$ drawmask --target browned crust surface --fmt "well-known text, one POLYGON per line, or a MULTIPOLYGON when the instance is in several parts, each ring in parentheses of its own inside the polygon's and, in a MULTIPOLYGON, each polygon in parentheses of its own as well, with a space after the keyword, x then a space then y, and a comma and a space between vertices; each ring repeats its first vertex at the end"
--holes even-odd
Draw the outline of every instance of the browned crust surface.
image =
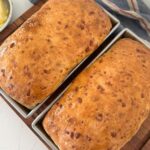
POLYGON ((149 114, 150 108, 150 51, 140 43, 130 39, 121 39, 103 56, 100 58, 93 64, 79 75, 74 81, 71 86, 60 100, 52 108, 48 113, 43 121, 43 125, 47 133, 61 150, 118 150, 133 137, 149 114))
POLYGON ((92 0, 49 0, 42 8, 29 19, 13 34, 6 40, 0 48, 0 87, 14 99, 21 104, 28 108, 32 108, 39 103, 40 103, 58 87, 62 82, 69 72, 84 58, 92 53, 103 41, 110 31, 111 27, 111 23, 109 18, 96 3, 92 0))

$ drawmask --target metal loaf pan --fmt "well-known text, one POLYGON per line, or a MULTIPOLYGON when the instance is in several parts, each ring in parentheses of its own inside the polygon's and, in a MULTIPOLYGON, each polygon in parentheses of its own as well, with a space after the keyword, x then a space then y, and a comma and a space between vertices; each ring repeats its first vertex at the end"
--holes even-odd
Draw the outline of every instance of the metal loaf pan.
MULTIPOLYGON (((57 146, 54 143, 51 139, 46 133, 43 128, 42 123, 43 120, 46 114, 51 108, 61 97, 69 87, 72 84, 70 83, 67 88, 63 91, 61 93, 45 110, 40 114, 37 117, 33 122, 32 125, 32 127, 34 131, 38 136, 39 137, 44 141, 45 145, 46 145, 53 150, 58 150, 57 146)), ((119 39, 124 38, 130 38, 135 40, 138 41, 143 44, 147 47, 150 48, 150 45, 149 44, 145 44, 145 42, 131 31, 129 29, 125 29, 121 31, 112 41, 96 58, 87 66, 87 68, 92 64, 105 53, 107 53, 107 52, 111 46, 119 40, 119 39)))
MULTIPOLYGON (((45 99, 42 103, 39 104, 31 110, 28 109, 24 107, 15 101, 8 95, 7 96, 6 92, 1 89, 0 90, 0 94, 7 102, 15 111, 25 118, 29 118, 30 117, 44 104, 46 100, 50 98, 51 95, 50 95, 46 98, 45 99)), ((110 32, 105 39, 106 40, 113 34, 120 25, 120 24, 119 20, 112 15, 102 7, 103 10, 107 13, 111 20, 112 24, 113 25, 111 30, 110 32)), ((60 85, 60 86, 57 87, 60 87, 64 82, 65 80, 69 78, 78 67, 86 60, 89 56, 87 57, 78 64, 68 75, 60 85)))

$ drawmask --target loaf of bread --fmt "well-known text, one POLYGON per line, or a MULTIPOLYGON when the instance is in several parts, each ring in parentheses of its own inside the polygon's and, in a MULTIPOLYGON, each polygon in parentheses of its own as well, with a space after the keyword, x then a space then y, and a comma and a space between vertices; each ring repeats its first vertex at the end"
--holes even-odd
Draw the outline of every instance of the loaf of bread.
POLYGON ((118 150, 133 137, 149 114, 150 108, 150 49, 146 48, 140 43, 131 39, 125 38, 120 40, 110 48, 111 49, 101 57, 88 68, 81 73, 73 82, 69 88, 56 104, 52 107, 44 119, 43 124, 44 128, 47 133, 61 150, 118 150))
POLYGON ((91 0, 48 0, 48 2, 35 14, 28 20, 14 33, 4 42, 0 48, 0 87, 10 96, 15 100, 27 108, 31 109, 39 103, 45 100, 45 98, 51 94, 60 85, 71 70, 85 58, 91 54, 104 40, 110 31, 111 27, 112 27, 110 19, 107 15, 99 6, 95 1, 91 0))

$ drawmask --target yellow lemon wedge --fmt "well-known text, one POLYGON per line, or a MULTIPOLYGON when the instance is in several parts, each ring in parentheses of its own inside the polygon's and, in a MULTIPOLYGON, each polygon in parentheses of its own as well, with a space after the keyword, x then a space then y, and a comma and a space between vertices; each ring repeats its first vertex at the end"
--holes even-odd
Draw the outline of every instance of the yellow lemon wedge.
POLYGON ((5 23, 8 17, 9 11, 6 3, 5 0, 0 0, 0 27, 5 23))

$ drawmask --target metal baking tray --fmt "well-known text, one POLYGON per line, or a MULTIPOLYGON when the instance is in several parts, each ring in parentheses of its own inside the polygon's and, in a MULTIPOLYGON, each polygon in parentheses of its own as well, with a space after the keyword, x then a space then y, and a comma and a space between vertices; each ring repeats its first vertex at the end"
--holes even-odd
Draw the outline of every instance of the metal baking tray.
MULTIPOLYGON (((46 98, 45 99, 42 103, 39 104, 31 110, 28 109, 18 103, 11 98, 6 92, 1 89, 0 90, 0 94, 7 102, 14 110, 22 116, 27 119, 28 118, 32 116, 45 102, 46 100, 50 98, 51 95, 50 95, 46 98)), ((110 32, 105 39, 106 41, 112 34, 113 36, 113 32, 114 34, 116 30, 120 25, 120 24, 119 20, 112 15, 106 10, 101 6, 100 6, 108 15, 110 17, 112 24, 112 28, 110 32)), ((69 78, 78 67, 86 60, 89 56, 87 57, 83 60, 71 71, 70 72, 68 75, 64 80, 58 87, 59 87, 63 84, 65 80, 69 78)))
MULTIPOLYGON (((54 143, 51 139, 46 133, 43 128, 42 123, 42 122, 44 118, 47 113, 51 108, 61 97, 69 87, 72 84, 70 83, 66 89, 62 91, 60 95, 44 110, 41 114, 39 114, 33 122, 32 124, 32 128, 37 135, 44 141, 45 145, 46 145, 53 150, 58 150, 57 146, 54 143)), ((93 63, 100 57, 109 50, 110 47, 120 39, 123 38, 130 38, 135 40, 138 41, 143 44, 147 47, 150 48, 150 45, 149 44, 144 42, 144 41, 131 31, 129 29, 125 29, 121 31, 110 43, 94 60, 86 67, 88 67, 93 63)))

